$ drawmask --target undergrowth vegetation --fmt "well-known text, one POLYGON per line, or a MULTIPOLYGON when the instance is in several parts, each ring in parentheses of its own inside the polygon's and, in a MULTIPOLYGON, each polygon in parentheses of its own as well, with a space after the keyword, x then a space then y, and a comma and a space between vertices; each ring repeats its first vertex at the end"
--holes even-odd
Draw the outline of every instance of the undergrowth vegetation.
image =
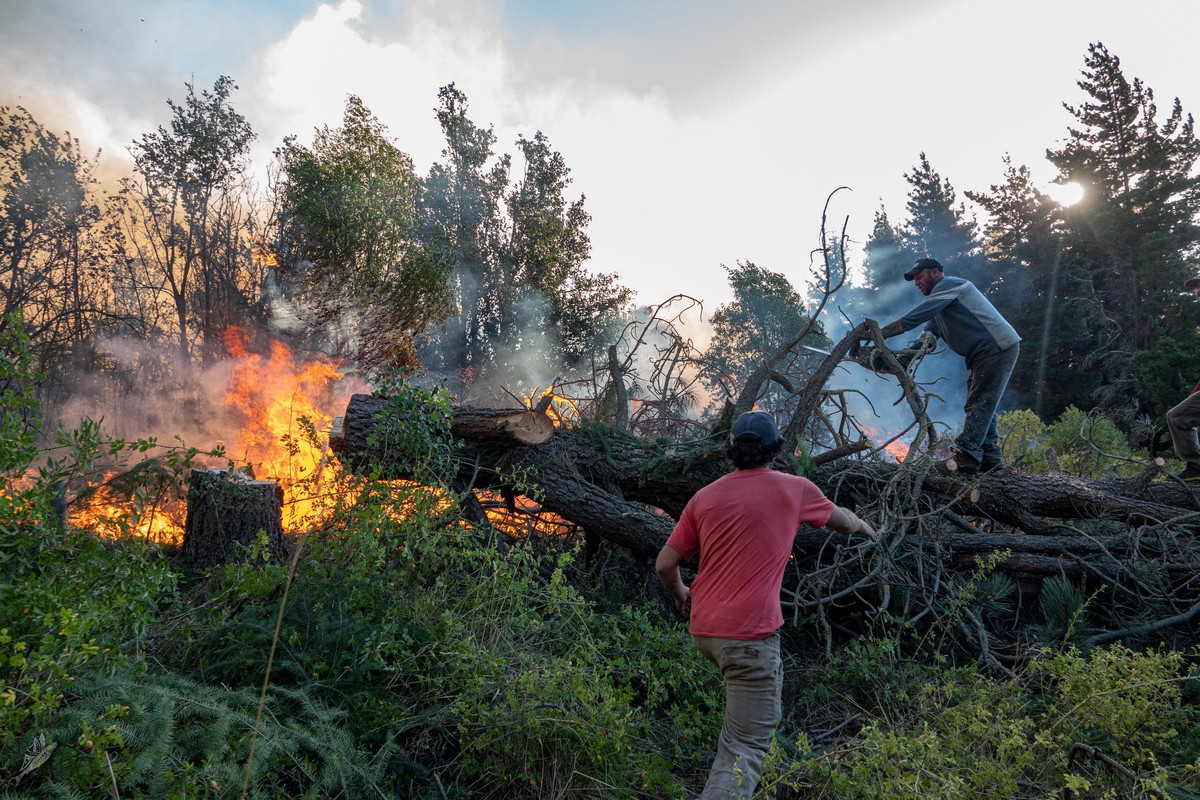
MULTIPOLYGON (((597 574, 574 545, 558 540, 507 541, 462 523, 444 491, 365 478, 346 494, 331 520, 300 538, 294 571, 268 557, 265 537, 230 563, 201 575, 184 572, 168 552, 135 537, 111 540, 61 524, 58 483, 81 461, 106 448, 97 424, 66 434, 53 463, 34 447, 30 365, 19 337, 6 340, 0 358, 3 411, 0 448, 5 484, 0 507, 0 798, 459 798, 692 797, 705 779, 724 707, 721 679, 692 648, 685 626, 645 581, 597 574)), ((825 654, 790 636, 788 709, 761 788, 762 796, 832 798, 1200 797, 1195 768, 1200 749, 1193 653, 1111 647, 1080 652, 1064 637, 1005 678, 949 662, 933 637, 884 628, 825 654)), ((399 410, 421 408, 421 426, 404 426, 386 444, 426 461, 426 476, 436 476, 454 452, 445 437, 448 397, 402 384, 394 385, 399 410)))

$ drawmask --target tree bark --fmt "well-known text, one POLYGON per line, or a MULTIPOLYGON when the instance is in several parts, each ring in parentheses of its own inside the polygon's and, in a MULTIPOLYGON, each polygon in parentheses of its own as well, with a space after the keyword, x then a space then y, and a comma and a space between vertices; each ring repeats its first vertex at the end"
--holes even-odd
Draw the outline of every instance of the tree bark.
MULTIPOLYGON (((540 489, 542 506, 601 537, 642 554, 656 553, 691 495, 729 470, 720 436, 667 446, 610 430, 555 429, 549 419, 530 409, 482 409, 455 407, 450 433, 461 442, 458 486, 512 491, 512 475, 520 474, 540 489)), ((1077 535, 1070 523, 1080 520, 1108 520, 1132 527, 1170 524, 1200 527, 1200 491, 1179 481, 1150 481, 1151 471, 1132 479, 1084 479, 1060 474, 1037 475, 1008 471, 968 477, 949 476, 915 466, 862 462, 843 458, 816 465, 810 477, 838 503, 857 508, 889 481, 907 481, 904 490, 912 496, 927 496, 961 516, 998 523, 1021 533, 1052 538, 1061 548, 1084 555, 1093 546, 1077 535)), ((382 477, 407 477, 404 464, 368 441, 387 400, 363 394, 352 396, 342 424, 331 437, 331 449, 353 469, 378 468, 382 477)))
MULTIPOLYGON (((1200 558, 1193 552, 1192 536, 1200 522, 1200 487, 1161 477, 1161 466, 1152 466, 1135 478, 1086 479, 1059 474, 1037 475, 1011 471, 972 476, 949 475, 931 468, 931 458, 915 455, 912 462, 898 465, 847 457, 816 459, 809 476, 833 501, 876 519, 883 541, 876 546, 823 529, 799 531, 795 544, 792 576, 784 587, 796 608, 838 607, 838 613, 859 619, 873 607, 887 607, 893 584, 904 588, 899 616, 920 619, 941 604, 950 585, 969 585, 981 559, 1016 580, 1022 598, 1035 598, 1045 577, 1064 576, 1091 586, 1108 584, 1123 603, 1152 593, 1173 612, 1194 598, 1193 576, 1200 568, 1200 558)), ((455 408, 451 426, 458 463, 456 488, 494 490, 510 496, 531 485, 542 508, 580 526, 590 545, 599 539, 631 551, 643 563, 661 549, 688 500, 700 489, 731 469, 724 455, 725 417, 715 423, 709 435, 690 441, 647 441, 620 430, 594 426, 554 429, 544 442, 525 443, 510 425, 481 425, 476 420, 520 418, 540 410, 455 408)), ((383 478, 407 478, 405 463, 370 441, 388 402, 383 398, 355 394, 330 444, 335 454, 353 469, 375 471, 383 478)), ((843 449, 852 455, 859 444, 843 449)))
POLYGON ((239 545, 251 546, 262 532, 266 532, 269 557, 276 562, 286 563, 291 550, 282 528, 282 487, 276 482, 255 480, 236 470, 214 469, 197 469, 192 472, 188 489, 187 512, 181 558, 191 568, 201 570, 227 563, 233 559, 239 545))

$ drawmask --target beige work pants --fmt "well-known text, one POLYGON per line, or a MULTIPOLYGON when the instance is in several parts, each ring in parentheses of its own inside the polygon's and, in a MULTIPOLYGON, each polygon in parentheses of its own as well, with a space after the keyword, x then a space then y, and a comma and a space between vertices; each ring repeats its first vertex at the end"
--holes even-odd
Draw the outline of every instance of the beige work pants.
POLYGON ((1175 451, 1180 458, 1189 464, 1200 464, 1200 436, 1197 429, 1200 428, 1200 392, 1194 392, 1167 412, 1166 416, 1175 451))
POLYGON ((751 641, 692 636, 698 650, 721 670, 726 684, 726 705, 724 722, 710 776, 701 795, 701 800, 726 800, 730 798, 750 798, 760 778, 764 758, 770 748, 775 730, 781 718, 782 665, 778 633, 764 639, 751 641))

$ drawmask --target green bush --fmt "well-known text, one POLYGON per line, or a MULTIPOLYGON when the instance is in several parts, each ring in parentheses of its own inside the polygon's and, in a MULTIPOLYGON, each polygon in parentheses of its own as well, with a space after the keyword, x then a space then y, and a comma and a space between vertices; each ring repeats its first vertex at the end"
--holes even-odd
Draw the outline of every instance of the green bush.
POLYGON ((56 716, 47 730, 48 738, 60 743, 47 770, 17 782, 17 789, 29 792, 28 798, 114 797, 114 787, 121 797, 206 798, 237 797, 248 778, 250 798, 319 798, 380 796, 388 776, 405 758, 393 743, 369 752, 357 748, 347 726, 347 712, 326 705, 317 691, 273 688, 268 692, 265 714, 258 718, 258 691, 208 686, 182 676, 130 665, 110 673, 89 669, 80 672, 72 689, 74 699, 56 716))
POLYGON ((99 452, 122 452, 127 444, 101 444, 99 424, 85 420, 76 431, 57 433, 54 459, 36 449, 34 435, 36 404, 22 387, 36 381, 18 319, 0 344, 0 374, 3 378, 5 404, 0 411, 0 449, 5 490, 0 495, 0 645, 0 781, 19 772, 26 754, 63 706, 77 673, 85 669, 113 666, 138 657, 160 603, 175 593, 175 575, 155 547, 139 539, 113 547, 93 535, 62 525, 62 484, 70 475, 87 472, 99 452))
POLYGON ((1084 413, 1072 406, 1064 411, 1055 422, 1047 426, 1030 410, 1007 411, 998 418, 1002 450, 1007 463, 1026 472, 1041 473, 1056 471, 1087 477, 1098 477, 1106 474, 1133 475, 1144 466, 1144 459, 1136 459, 1119 427, 1105 416, 1084 413))
MULTIPOLYGON (((1195 778, 1193 740, 1180 734, 1195 730, 1200 718, 1197 708, 1184 702, 1181 689, 1188 676, 1182 653, 1136 652, 1117 646, 1085 655, 1070 647, 1032 660, 1024 672, 1009 680, 989 680, 967 669, 938 669, 904 662, 880 666, 878 686, 868 693, 860 675, 838 672, 840 657, 831 662, 827 688, 832 694, 847 693, 848 706, 860 709, 861 724, 821 749, 804 733, 775 753, 762 787, 766 796, 894 800, 926 798, 1051 798, 1071 787, 1078 797, 1200 797, 1200 782, 1195 778), (1072 756, 1095 747, 1121 768, 1072 756)), ((869 651, 860 649, 855 661, 869 651)))

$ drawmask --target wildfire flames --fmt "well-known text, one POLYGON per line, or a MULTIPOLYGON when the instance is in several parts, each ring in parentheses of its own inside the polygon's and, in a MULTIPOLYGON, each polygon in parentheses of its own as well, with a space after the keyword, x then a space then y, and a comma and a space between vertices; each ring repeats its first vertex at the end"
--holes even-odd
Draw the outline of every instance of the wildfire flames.
MULTIPOLYGON (((235 363, 229 377, 223 404, 240 412, 243 423, 227 453, 236 461, 250 463, 258 478, 278 481, 284 489, 283 525, 288 531, 316 521, 323 515, 318 499, 321 474, 325 459, 324 432, 332 420, 332 415, 323 409, 330 407, 335 382, 343 377, 334 364, 323 360, 297 365, 289 348, 277 341, 272 342, 269 358, 248 351, 245 333, 236 327, 226 331, 226 346, 235 363)), ((337 398, 343 408, 348 397, 337 398)))
MULTIPOLYGON (((335 363, 322 359, 300 364, 285 344, 271 341, 268 353, 253 352, 247 332, 232 326, 224 336, 230 362, 227 380, 218 400, 236 420, 224 442, 226 457, 241 469, 248 466, 257 479, 279 481, 284 493, 282 526, 290 533, 309 529, 326 519, 333 509, 329 480, 322 481, 326 460, 326 434, 336 410, 344 409, 353 391, 363 391, 363 386, 349 386, 335 363)), ((99 484, 77 492, 70 505, 69 522, 76 527, 111 537, 134 535, 165 543, 181 544, 186 520, 186 503, 177 496, 177 481, 162 465, 152 459, 124 473, 108 474, 99 484)), ((482 492, 480 499, 493 526, 515 536, 554 535, 569 532, 574 527, 523 497, 507 498, 482 492)), ((569 399, 537 388, 524 399, 528 408, 540 404, 558 427, 578 413, 569 399)), ((227 467, 227 462, 207 463, 202 459, 193 466, 227 467)), ((449 497, 437 503, 439 513, 453 504, 449 497)))
POLYGON ((903 462, 908 455, 910 449, 908 445, 897 439, 881 434, 878 429, 870 426, 862 426, 862 432, 878 445, 882 446, 884 451, 890 455, 898 463, 903 462))
MULTIPOLYGON (((343 408, 354 388, 341 385, 343 375, 334 363, 322 359, 303 364, 296 361, 286 344, 271 342, 268 356, 250 351, 246 332, 233 326, 224 334, 231 365, 220 403, 231 411, 235 421, 234 432, 225 443, 226 455, 240 466, 248 465, 258 479, 278 481, 284 490, 283 523, 285 530, 296 531, 319 522, 329 511, 320 497, 322 471, 325 464, 325 433, 333 417, 328 409, 343 408)), ((100 485, 81 492, 71 503, 69 523, 107 536, 138 535, 160 542, 181 543, 187 511, 182 501, 170 499, 170 477, 157 462, 149 461, 123 474, 107 475, 100 485)), ((198 462, 195 466, 224 466, 198 462)), ((206 448, 217 443, 203 443, 206 448)))

